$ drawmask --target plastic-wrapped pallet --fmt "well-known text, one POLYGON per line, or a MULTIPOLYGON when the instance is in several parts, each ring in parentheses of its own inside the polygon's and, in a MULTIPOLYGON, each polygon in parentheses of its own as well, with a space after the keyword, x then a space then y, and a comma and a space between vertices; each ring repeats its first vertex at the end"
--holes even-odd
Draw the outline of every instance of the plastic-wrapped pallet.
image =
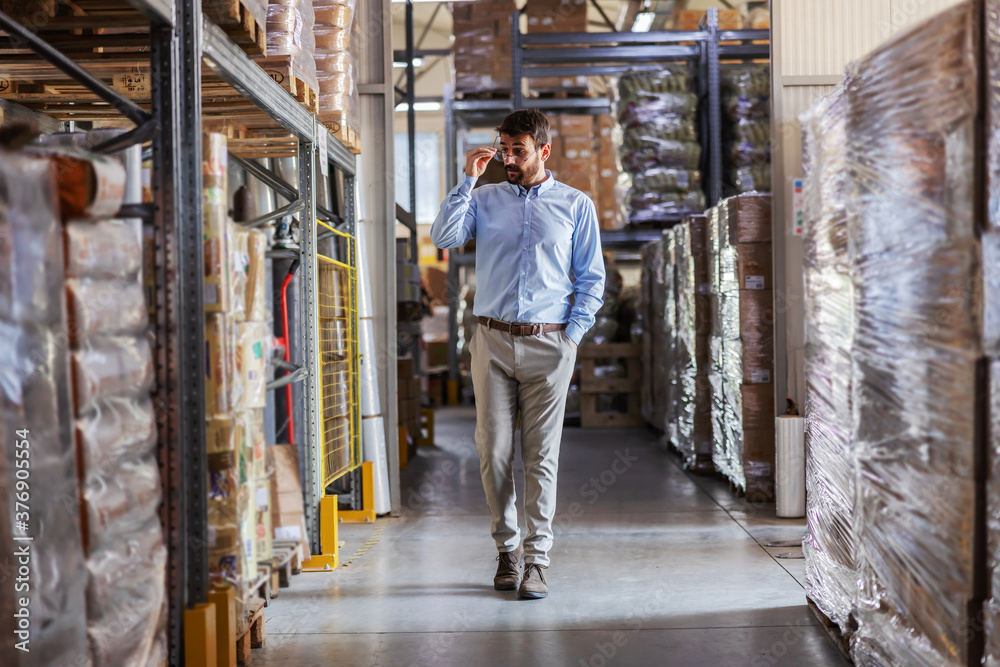
POLYGON ((854 298, 854 288, 848 254, 847 207, 852 185, 847 162, 847 101, 842 87, 816 103, 803 118, 809 159, 805 187, 806 341, 805 364, 806 392, 806 466, 808 534, 803 542, 807 593, 818 608, 841 628, 852 628, 857 595, 857 569, 853 520, 855 505, 855 475, 851 390, 854 298))
POLYGON ((0 530, 8 537, 0 547, 0 560, 13 564, 27 553, 30 558, 30 589, 15 597, 13 579, 8 579, 9 591, 0 596, 0 631, 4 633, 5 666, 88 664, 86 587, 87 581, 77 500, 77 477, 70 384, 66 318, 62 287, 64 282, 63 243, 53 169, 50 160, 3 152, 0 156, 0 256, 0 368, 4 368, 0 391, 0 424, 7 435, 0 449, 0 530), (16 523, 24 520, 25 484, 30 485, 30 512, 25 526, 16 523), (20 617, 30 617, 30 628, 18 627, 20 617), (26 652, 18 650, 13 645, 21 643, 26 652), (27 535, 32 541, 17 541, 27 535))
MULTIPOLYGON (((325 33, 315 33, 315 17, 312 0, 276 0, 269 3, 267 9, 267 27, 266 36, 268 57, 279 56, 290 56, 291 73, 314 91, 319 90, 315 57, 317 39, 325 37, 325 33)), ((336 41, 336 36, 329 38, 336 41)))
POLYGON ((641 247, 640 286, 641 290, 639 314, 642 324, 641 342, 643 346, 642 356, 643 368, 648 370, 643 375, 641 398, 643 418, 652 426, 663 421, 658 412, 658 396, 654 380, 656 376, 654 362, 658 353, 654 346, 652 326, 654 320, 653 297, 654 284, 657 268, 662 261, 662 245, 658 242, 651 242, 641 247))
POLYGON ((722 101, 726 122, 724 126, 725 143, 724 159, 725 189, 727 194, 737 194, 745 192, 771 192, 770 124, 770 74, 768 65, 756 64, 752 65, 725 65, 720 74, 722 85, 722 101))
POLYGON ((858 629, 853 635, 852 652, 857 664, 969 665, 969 629, 980 621, 968 616, 977 595, 973 532, 976 508, 976 443, 977 367, 981 354, 979 282, 982 276, 974 206, 977 102, 976 3, 963 2, 875 50, 853 67, 846 81, 848 156, 855 187, 849 202, 849 243, 856 294, 853 379, 854 442, 858 465, 855 516, 859 578, 858 629))
POLYGON ((354 17, 355 2, 351 0, 313 0, 316 40, 315 57, 320 107, 320 121, 330 123, 344 123, 350 127, 356 115, 352 101, 356 95, 356 50, 358 42, 354 17))
POLYGON ((678 426, 681 394, 679 385, 681 373, 679 354, 678 325, 678 233, 681 229, 678 225, 663 232, 665 301, 664 306, 664 346, 662 351, 665 361, 664 393, 666 428, 664 433, 671 443, 677 444, 679 431, 678 426))
POLYGON ((646 332, 652 351, 651 381, 650 388, 651 411, 647 419, 655 428, 665 432, 667 428, 666 407, 666 386, 669 370, 665 353, 666 343, 666 316, 667 286, 665 282, 666 269, 665 264, 665 250, 663 242, 659 240, 650 244, 648 259, 650 285, 649 290, 650 297, 649 318, 646 328, 646 332))
POLYGON ((738 487, 756 496, 773 496, 774 466, 773 334, 773 292, 771 288, 770 199, 769 195, 742 195, 721 202, 711 213, 710 231, 713 275, 713 333, 710 345, 713 433, 715 445, 712 461, 738 487))
POLYGON ((678 394, 676 415, 677 425, 677 436, 675 443, 684 460, 685 467, 696 472, 710 472, 714 470, 712 460, 711 417, 708 356, 711 331, 711 303, 707 294, 710 289, 706 247, 708 218, 702 214, 688 217, 677 230, 677 295, 677 372, 678 394))
POLYGON ((664 222, 679 216, 704 211, 705 204, 700 171, 701 147, 697 139, 697 96, 693 93, 694 79, 688 66, 676 66, 656 71, 631 71, 621 76, 617 83, 616 115, 621 128, 620 162, 632 181, 627 199, 630 223, 664 222))
POLYGON ((455 38, 453 46, 455 77, 455 90, 459 93, 509 93, 511 88, 511 31, 510 16, 515 10, 515 4, 510 0, 480 0, 476 2, 458 2, 453 4, 453 33, 455 38))

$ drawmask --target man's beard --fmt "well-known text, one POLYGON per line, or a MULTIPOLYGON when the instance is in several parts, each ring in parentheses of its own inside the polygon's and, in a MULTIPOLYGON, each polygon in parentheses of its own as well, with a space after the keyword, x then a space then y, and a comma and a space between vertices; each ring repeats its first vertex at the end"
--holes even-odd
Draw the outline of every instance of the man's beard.
POLYGON ((519 168, 509 166, 505 168, 506 177, 509 183, 519 186, 523 186, 527 181, 527 175, 525 171, 519 168))

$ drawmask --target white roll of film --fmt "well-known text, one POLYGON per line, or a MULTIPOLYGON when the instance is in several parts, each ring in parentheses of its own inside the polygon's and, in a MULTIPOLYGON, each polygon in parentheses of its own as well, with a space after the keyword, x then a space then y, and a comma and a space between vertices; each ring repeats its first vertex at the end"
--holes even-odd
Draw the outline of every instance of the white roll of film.
POLYGON ((804 418, 796 416, 781 416, 776 418, 776 488, 775 486, 777 516, 783 518, 796 518, 805 516, 805 469, 804 418))

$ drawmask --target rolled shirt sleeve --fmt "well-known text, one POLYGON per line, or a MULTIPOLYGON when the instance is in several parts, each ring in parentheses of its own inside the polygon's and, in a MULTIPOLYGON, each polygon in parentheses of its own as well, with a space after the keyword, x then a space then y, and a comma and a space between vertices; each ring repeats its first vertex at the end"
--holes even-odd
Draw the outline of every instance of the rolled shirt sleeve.
POLYGON ((573 237, 572 271, 575 277, 573 290, 574 302, 566 332, 567 336, 578 345, 584 335, 594 324, 596 314, 603 304, 603 298, 606 273, 603 259, 599 226, 595 206, 589 197, 584 200, 573 237))

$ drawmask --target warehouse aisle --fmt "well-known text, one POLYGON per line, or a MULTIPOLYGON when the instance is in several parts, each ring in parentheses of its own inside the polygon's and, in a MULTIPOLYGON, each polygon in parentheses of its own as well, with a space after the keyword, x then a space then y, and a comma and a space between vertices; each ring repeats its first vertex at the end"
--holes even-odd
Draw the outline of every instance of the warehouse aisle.
POLYGON ((801 537, 804 522, 775 519, 772 506, 748 507, 720 482, 691 477, 679 469, 676 457, 659 450, 651 432, 566 429, 561 459, 559 509, 547 600, 518 602, 515 593, 492 590, 495 559, 473 437, 474 409, 452 408, 437 412, 437 447, 424 449, 403 475, 403 512, 399 519, 380 519, 376 526, 343 526, 342 567, 331 574, 301 574, 267 608, 266 649, 254 653, 267 666, 515 665, 540 666, 664 665, 706 667, 784 665, 795 667, 847 665, 805 606, 801 560, 779 560, 773 556, 791 550, 762 547, 763 542, 801 537))

